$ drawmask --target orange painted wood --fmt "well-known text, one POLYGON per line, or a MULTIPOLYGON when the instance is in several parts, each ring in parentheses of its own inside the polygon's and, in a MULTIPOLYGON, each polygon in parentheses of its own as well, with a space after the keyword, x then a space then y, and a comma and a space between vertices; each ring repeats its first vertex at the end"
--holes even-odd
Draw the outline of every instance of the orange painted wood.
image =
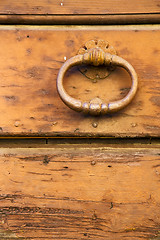
MULTIPOLYGON (((137 137, 160 136, 160 72, 159 59, 160 47, 158 43, 160 38, 160 26, 136 26, 86 27, 47 27, 8 27, 2 26, 0 29, 0 80, 0 136, 92 136, 137 137), (56 81, 58 72, 65 60, 75 55, 83 44, 90 39, 102 39, 107 40, 116 48, 118 55, 125 59, 132 64, 138 74, 139 82, 139 88, 136 96, 130 105, 123 110, 115 114, 99 117, 86 116, 80 113, 77 113, 65 106, 59 97, 56 88, 56 81)), ((104 101, 111 101, 123 98, 129 89, 131 82, 127 73, 123 70, 118 68, 114 71, 105 79, 99 80, 95 83, 81 74, 78 68, 74 68, 65 76, 65 88, 71 96, 84 100, 89 100, 99 95, 104 101)))
POLYGON ((142 1, 136 0, 132 1, 126 0, 103 0, 99 1, 95 0, 57 0, 40 0, 36 1, 26 0, 17 0, 13 1, 9 0, 4 0, 6 1, 1 1, 0 6, 0 14, 75 14, 73 15, 80 14, 111 14, 146 13, 160 13, 160 7, 159 0, 140 0, 142 1))
POLYGON ((0 180, 0 235, 2 240, 4 236, 19 238, 20 237, 31 239, 109 239, 118 240, 123 238, 128 240, 159 239, 160 209, 160 153, 159 146, 144 145, 137 147, 128 147, 121 145, 114 147, 88 145, 68 145, 54 145, 47 148, 0 148, 0 167, 1 171, 0 180))

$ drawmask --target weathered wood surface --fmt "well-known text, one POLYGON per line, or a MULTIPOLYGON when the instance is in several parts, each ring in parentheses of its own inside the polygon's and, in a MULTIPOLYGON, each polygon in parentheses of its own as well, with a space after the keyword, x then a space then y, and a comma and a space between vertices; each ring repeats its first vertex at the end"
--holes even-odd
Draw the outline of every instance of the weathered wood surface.
MULTIPOLYGON (((160 72, 159 59, 160 47, 159 43, 160 35, 160 26, 136 26, 84 27, 24 27, 0 26, 0 80, 0 136, 59 136, 109 136, 122 137, 126 136, 133 137, 160 136, 160 72), (56 81, 58 72, 65 60, 75 55, 81 46, 90 39, 101 39, 108 40, 116 49, 119 55, 132 64, 138 74, 139 82, 139 88, 136 96, 130 105, 123 110, 108 116, 98 117, 86 116, 80 113, 77 113, 65 106, 59 97, 56 88, 56 81)), ((65 78, 65 87, 69 94, 83 100, 89 100, 96 96, 100 96, 105 101, 111 101, 123 98, 129 89, 131 82, 127 73, 123 70, 118 68, 105 79, 99 80, 96 83, 86 78, 77 68, 70 71, 65 78)))
POLYGON ((77 14, 104 14, 131 13, 160 13, 160 5, 159 0, 140 0, 142 1, 136 0, 132 1, 126 0, 103 0, 99 1, 95 0, 57 0, 39 0, 35 1, 27 0, 16 0, 12 1, 10 0, 0 1, 0 14, 72 14, 76 15, 77 14))
POLYGON ((159 239, 160 223, 160 150, 158 146, 144 145, 140 147, 125 147, 123 146, 115 148, 97 145, 79 145, 75 146, 71 145, 55 145, 50 148, 0 148, 0 167, 1 171, 0 178, 0 233, 1 239, 7 236, 12 239, 20 238, 31 239, 105 239, 112 239, 117 240, 124 239, 131 240, 159 239))

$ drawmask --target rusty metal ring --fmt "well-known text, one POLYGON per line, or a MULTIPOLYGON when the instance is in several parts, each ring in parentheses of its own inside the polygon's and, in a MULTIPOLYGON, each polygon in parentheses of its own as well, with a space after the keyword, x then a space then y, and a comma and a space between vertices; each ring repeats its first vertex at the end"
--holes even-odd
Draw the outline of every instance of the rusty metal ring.
POLYGON ((125 107, 126 106, 131 102, 135 95, 137 90, 138 84, 138 80, 137 75, 132 65, 122 58, 116 55, 113 55, 109 53, 105 53, 102 49, 98 48, 94 48, 89 51, 89 52, 82 55, 77 55, 71 58, 64 63, 61 68, 58 75, 57 82, 57 89, 61 99, 67 106, 76 111, 81 112, 88 113, 92 115, 106 114, 108 113, 115 112, 125 107), (84 103, 68 95, 63 86, 63 79, 66 72, 72 67, 78 65, 85 64, 91 64, 96 66, 101 65, 119 66, 123 68, 129 73, 132 80, 132 85, 130 90, 126 96, 123 99, 116 101, 108 103, 103 103, 101 99, 93 99, 89 102, 84 102, 84 103))

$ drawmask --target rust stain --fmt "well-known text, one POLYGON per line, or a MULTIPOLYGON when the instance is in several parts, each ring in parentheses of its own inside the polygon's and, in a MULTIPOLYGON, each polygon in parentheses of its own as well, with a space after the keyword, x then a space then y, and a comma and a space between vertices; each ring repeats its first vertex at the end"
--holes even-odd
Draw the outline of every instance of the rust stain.
POLYGON ((39 80, 44 79, 45 72, 46 68, 41 66, 37 67, 38 66, 33 66, 35 67, 28 68, 26 72, 27 73, 27 77, 30 78, 38 79, 39 80))
POLYGON ((32 53, 32 49, 31 48, 27 48, 26 51, 27 55, 30 55, 32 53))
POLYGON ((75 44, 74 41, 75 40, 66 40, 65 43, 66 46, 70 48, 71 46, 72 48, 72 52, 75 44))
POLYGON ((143 78, 146 79, 159 79, 160 78, 159 71, 158 67, 154 65, 148 64, 144 69, 143 74, 143 78))
POLYGON ((43 161, 44 164, 47 165, 48 165, 48 164, 50 161, 49 157, 46 155, 45 154, 43 161))
POLYGON ((13 96, 4 96, 4 98, 8 101, 16 101, 17 99, 17 97, 13 96))
POLYGON ((160 96, 152 96, 150 99, 151 102, 155 105, 159 107, 160 107, 160 96))
POLYGON ((126 48, 124 48, 120 50, 119 49, 119 54, 122 55, 130 55, 131 53, 128 48, 124 47, 126 48))

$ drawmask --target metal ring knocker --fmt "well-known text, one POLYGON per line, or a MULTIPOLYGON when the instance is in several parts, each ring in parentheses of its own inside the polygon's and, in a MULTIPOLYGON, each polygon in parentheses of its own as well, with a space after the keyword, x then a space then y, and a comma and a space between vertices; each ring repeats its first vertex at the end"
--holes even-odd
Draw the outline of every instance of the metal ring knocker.
POLYGON ((60 96, 62 100, 67 106, 76 111, 81 112, 88 113, 92 115, 106 114, 108 113, 115 112, 123 108, 129 104, 131 102, 135 95, 137 90, 138 84, 138 80, 137 75, 133 67, 127 61, 120 57, 119 56, 104 52, 101 48, 94 48, 89 50, 89 52, 82 54, 77 55, 71 58, 64 63, 59 72, 57 80, 57 89, 60 96), (130 75, 132 81, 132 85, 130 90, 126 96, 123 99, 116 101, 108 103, 104 103, 101 99, 97 98, 93 99, 89 102, 82 102, 68 95, 63 86, 63 79, 66 72, 72 67, 77 65, 81 65, 82 64, 90 64, 96 66, 102 65, 109 66, 119 66, 125 69, 130 75))

